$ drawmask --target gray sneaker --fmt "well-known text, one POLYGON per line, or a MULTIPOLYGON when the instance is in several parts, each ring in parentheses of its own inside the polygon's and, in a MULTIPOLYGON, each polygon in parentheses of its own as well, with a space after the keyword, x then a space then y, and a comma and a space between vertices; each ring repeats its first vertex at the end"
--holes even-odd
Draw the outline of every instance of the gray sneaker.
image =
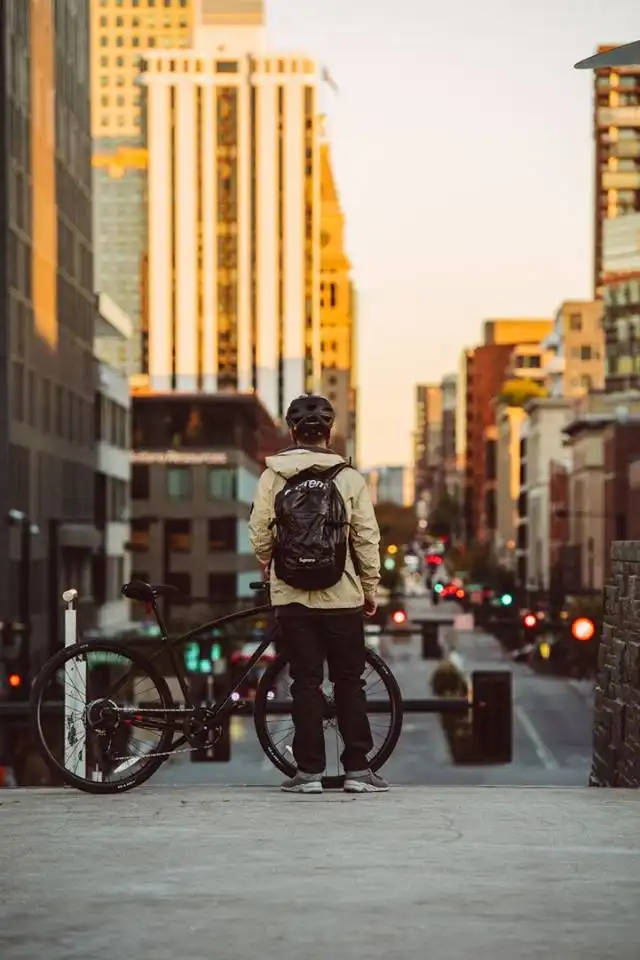
POLYGON ((370 793, 385 792, 389 790, 389 783, 377 774, 370 770, 354 772, 347 772, 345 776, 344 791, 348 793, 370 793))
POLYGON ((294 777, 286 781, 281 784, 281 790, 292 793, 313 794, 321 794, 323 790, 321 774, 308 774, 298 771, 294 777))

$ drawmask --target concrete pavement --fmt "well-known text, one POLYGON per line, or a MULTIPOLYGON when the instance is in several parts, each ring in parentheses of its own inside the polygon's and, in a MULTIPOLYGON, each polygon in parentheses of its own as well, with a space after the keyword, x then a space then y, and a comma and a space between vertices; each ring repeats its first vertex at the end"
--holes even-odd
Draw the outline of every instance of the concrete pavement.
POLYGON ((556 960, 638 960, 638 904, 640 900, 639 792, 578 789, 399 788, 385 795, 351 798, 339 792, 318 797, 290 797, 270 788, 164 787, 149 785, 119 797, 96 798, 69 791, 6 791, 0 802, 0 955, 3 960, 83 960, 99 956, 140 960, 248 960, 254 956, 267 960, 465 960, 525 960, 552 957, 556 960))

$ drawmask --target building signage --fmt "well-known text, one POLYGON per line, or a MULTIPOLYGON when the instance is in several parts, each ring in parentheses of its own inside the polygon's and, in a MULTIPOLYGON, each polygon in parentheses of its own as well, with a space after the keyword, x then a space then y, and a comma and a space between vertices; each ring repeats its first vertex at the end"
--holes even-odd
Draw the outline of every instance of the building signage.
POLYGON ((132 451, 131 460, 132 464, 157 465, 174 465, 178 466, 197 465, 225 465, 229 462, 226 452, 198 451, 168 450, 164 451, 132 451))

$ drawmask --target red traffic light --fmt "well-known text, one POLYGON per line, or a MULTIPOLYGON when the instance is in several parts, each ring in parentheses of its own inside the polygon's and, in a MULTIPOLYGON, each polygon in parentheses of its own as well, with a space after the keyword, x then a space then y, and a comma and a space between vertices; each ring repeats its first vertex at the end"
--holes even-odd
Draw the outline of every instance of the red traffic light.
POLYGON ((594 636, 595 630, 595 624, 588 618, 582 617, 576 619, 572 624, 571 631, 574 638, 579 641, 585 642, 590 640, 594 636))
POLYGON ((531 628, 537 625, 538 621, 537 617, 533 613, 528 613, 524 618, 523 622, 526 627, 531 628))
POLYGON ((8 676, 8 683, 10 687, 15 689, 19 687, 22 683, 22 679, 20 675, 15 673, 8 676))
POLYGON ((400 625, 404 623, 407 619, 407 613, 403 610, 397 610, 393 613, 392 618, 395 624, 400 625))

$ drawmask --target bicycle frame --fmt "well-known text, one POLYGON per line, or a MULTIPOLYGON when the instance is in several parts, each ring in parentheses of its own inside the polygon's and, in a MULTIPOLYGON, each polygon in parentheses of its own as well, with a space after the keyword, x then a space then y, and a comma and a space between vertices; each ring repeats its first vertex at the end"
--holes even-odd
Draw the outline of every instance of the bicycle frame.
MULTIPOLYGON (((143 723, 137 722, 136 726, 146 729, 164 729, 170 719, 180 718, 182 721, 194 715, 197 706, 190 697, 186 672, 177 654, 177 648, 206 631, 254 616, 274 612, 270 604, 260 605, 220 617, 199 626, 177 637, 169 638, 164 620, 154 599, 149 605, 150 610, 154 615, 161 632, 162 648, 148 658, 151 663, 167 653, 184 697, 185 708, 179 708, 163 710, 163 721, 152 718, 145 718, 143 723)), ((241 676, 230 687, 220 702, 203 708, 205 720, 205 729, 210 729, 223 722, 231 712, 242 708, 244 702, 233 697, 250 674, 279 630, 277 621, 269 630, 247 663, 241 676)), ((171 751, 176 750, 188 743, 188 737, 183 734, 179 739, 172 742, 171 751)), ((121 708, 121 713, 132 713, 137 717, 144 717, 145 708, 135 707, 129 710, 121 708)), ((118 683, 113 692, 118 691, 118 683)))

